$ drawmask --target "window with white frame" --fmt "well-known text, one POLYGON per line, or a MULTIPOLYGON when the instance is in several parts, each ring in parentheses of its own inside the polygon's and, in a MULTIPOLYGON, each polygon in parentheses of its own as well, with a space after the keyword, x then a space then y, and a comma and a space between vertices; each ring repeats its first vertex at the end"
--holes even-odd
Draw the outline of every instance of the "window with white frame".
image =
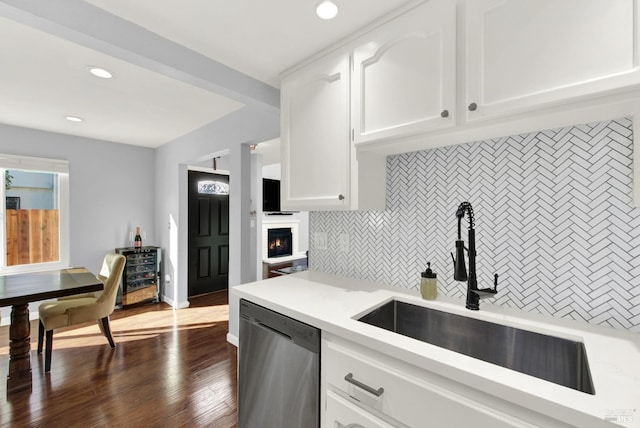
POLYGON ((0 175, 2 196, 5 202, 0 211, 3 226, 1 230, 0 273, 15 273, 69 267, 69 171, 68 162, 63 160, 47 159, 0 154, 0 175))

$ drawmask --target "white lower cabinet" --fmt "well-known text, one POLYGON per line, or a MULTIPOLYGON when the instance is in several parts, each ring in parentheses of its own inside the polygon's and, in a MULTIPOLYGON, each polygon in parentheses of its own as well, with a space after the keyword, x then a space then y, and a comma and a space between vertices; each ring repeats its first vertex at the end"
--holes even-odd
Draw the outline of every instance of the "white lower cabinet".
POLYGON ((360 427, 465 427, 469 426, 498 428, 529 427, 566 427, 570 426, 524 408, 488 395, 438 375, 328 334, 323 334, 321 374, 323 416, 322 424, 325 428, 360 427))
POLYGON ((377 418, 351 402, 332 391, 327 391, 326 398, 325 427, 338 428, 392 428, 393 426, 377 418))

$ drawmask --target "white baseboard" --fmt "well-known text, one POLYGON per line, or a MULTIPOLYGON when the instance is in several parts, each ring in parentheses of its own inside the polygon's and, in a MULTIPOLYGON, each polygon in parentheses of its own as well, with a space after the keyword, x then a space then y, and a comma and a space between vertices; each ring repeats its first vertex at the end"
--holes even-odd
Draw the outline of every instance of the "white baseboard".
POLYGON ((229 343, 235 346, 236 347, 238 347, 238 337, 229 333, 228 333, 226 337, 228 343, 229 343))
POLYGON ((186 301, 177 303, 172 299, 164 295, 162 297, 162 301, 173 307, 175 309, 181 309, 188 308, 190 305, 189 301, 186 301))

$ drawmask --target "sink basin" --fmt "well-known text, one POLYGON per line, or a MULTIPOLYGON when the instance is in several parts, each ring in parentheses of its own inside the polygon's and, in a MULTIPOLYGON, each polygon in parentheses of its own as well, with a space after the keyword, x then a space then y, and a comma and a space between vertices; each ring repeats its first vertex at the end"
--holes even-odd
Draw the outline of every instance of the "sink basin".
POLYGON ((586 393, 595 395, 584 344, 580 342, 511 327, 398 301, 393 300, 360 317, 359 321, 453 351, 586 393))

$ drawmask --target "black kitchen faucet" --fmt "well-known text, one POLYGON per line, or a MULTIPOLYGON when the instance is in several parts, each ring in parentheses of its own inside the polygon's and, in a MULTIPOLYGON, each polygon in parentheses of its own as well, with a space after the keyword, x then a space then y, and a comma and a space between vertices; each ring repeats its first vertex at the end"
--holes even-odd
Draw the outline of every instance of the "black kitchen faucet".
POLYGON ((462 202, 457 209, 456 216, 458 220, 458 238, 455 243, 456 247, 456 255, 451 254, 454 265, 454 279, 458 281, 467 281, 466 308, 472 310, 479 310, 479 300, 495 296, 497 292, 498 273, 494 274, 494 288, 477 289, 476 266, 475 233, 474 224, 474 215, 472 205, 468 202, 462 202), (468 215, 468 248, 465 247, 461 232, 461 222, 466 212, 468 215), (469 273, 467 274, 465 265, 464 254, 465 249, 467 250, 469 261, 469 273))

